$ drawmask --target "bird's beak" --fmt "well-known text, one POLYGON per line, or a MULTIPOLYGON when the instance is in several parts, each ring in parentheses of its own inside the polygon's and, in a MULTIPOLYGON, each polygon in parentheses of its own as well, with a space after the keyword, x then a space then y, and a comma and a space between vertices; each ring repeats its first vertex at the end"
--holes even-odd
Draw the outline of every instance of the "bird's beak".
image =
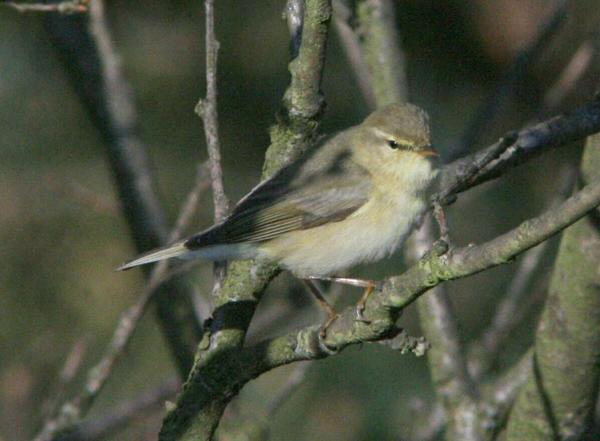
POLYGON ((416 153, 424 157, 438 157, 439 155, 432 146, 428 145, 430 146, 425 147, 424 149, 417 152, 416 153))

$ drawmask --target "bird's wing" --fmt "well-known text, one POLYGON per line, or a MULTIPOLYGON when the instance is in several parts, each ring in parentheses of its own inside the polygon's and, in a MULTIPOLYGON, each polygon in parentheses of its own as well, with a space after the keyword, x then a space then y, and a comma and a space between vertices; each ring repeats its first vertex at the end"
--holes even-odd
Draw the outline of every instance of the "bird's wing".
POLYGON ((368 199, 371 189, 371 180, 368 172, 363 168, 351 162, 347 158, 340 156, 317 170, 307 173, 298 168, 288 167, 270 179, 260 184, 238 204, 231 215, 221 224, 192 238, 185 244, 191 249, 212 245, 246 242, 259 242, 269 240, 291 231, 311 228, 331 222, 343 220, 362 206, 368 199))

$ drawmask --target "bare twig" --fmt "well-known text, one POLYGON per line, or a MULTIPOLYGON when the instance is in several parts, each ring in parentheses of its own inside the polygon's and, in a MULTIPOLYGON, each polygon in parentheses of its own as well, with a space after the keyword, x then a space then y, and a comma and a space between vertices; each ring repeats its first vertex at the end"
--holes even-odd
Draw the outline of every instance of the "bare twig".
POLYGON ((103 414, 82 422, 62 437, 60 441, 99 441, 116 432, 123 427, 134 418, 138 417, 145 412, 154 408, 158 408, 166 400, 174 396, 181 384, 179 379, 176 376, 166 379, 162 384, 150 388, 132 399, 126 400, 111 407, 109 411, 103 414))
POLYGON ((554 35, 560 28, 566 17, 566 7, 568 2, 564 0, 558 0, 553 13, 547 21, 542 23, 536 37, 529 45, 519 52, 497 86, 484 101, 481 107, 475 111, 473 119, 468 125, 462 139, 458 145, 453 147, 450 152, 450 158, 454 159, 463 155, 470 149, 493 118, 503 101, 513 92, 515 88, 523 79, 530 68, 534 64, 554 35))
MULTIPOLYGON (((217 97, 218 93, 217 80, 217 67, 219 44, 216 38, 215 31, 214 0, 205 0, 205 30, 206 66, 206 99, 200 99, 196 107, 196 112, 203 120, 208 153, 213 199, 215 224, 221 222, 226 216, 229 210, 229 201, 225 193, 223 182, 218 122, 217 97)), ((226 262, 214 262, 214 277, 213 296, 219 291, 226 273, 226 262)))
POLYGON ((6 2, 0 3, 0 5, 5 5, 14 9, 21 13, 32 12, 56 12, 62 14, 69 14, 84 13, 88 11, 89 0, 71 0, 52 4, 38 3, 28 3, 6 2))
POLYGON ((455 161, 443 168, 440 179, 443 190, 438 196, 442 201, 453 200, 449 196, 457 194, 467 189, 502 175, 505 171, 553 148, 564 146, 598 132, 600 128, 600 100, 594 99, 584 105, 566 113, 555 116, 518 132, 514 135, 506 136, 500 141, 476 153, 455 161), (494 158, 473 175, 472 171, 477 169, 473 164, 486 162, 485 157, 494 158), (508 143, 507 139, 514 141, 504 148, 500 148, 502 142, 508 143))

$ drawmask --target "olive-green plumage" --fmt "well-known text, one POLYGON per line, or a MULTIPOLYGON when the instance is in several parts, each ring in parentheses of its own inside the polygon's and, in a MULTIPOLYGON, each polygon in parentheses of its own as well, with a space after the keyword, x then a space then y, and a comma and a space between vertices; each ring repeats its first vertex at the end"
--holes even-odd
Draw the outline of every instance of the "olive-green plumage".
POLYGON ((171 246, 145 254, 123 265, 123 269, 172 257, 223 260, 251 258, 263 258, 276 261, 300 277, 327 275, 363 261, 376 260, 394 251, 401 243, 426 207, 426 192, 436 172, 430 157, 436 155, 430 144, 430 132, 427 114, 412 104, 394 104, 376 110, 361 123, 324 140, 311 148, 299 159, 256 187, 238 203, 231 215, 218 225, 171 246))

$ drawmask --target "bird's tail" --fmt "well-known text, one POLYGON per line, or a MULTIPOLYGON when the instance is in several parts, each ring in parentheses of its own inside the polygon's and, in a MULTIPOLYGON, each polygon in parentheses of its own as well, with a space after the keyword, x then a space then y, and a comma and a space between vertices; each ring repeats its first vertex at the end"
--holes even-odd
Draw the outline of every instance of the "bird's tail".
POLYGON ((182 257, 191 251, 185 246, 185 241, 181 241, 174 244, 161 248, 155 249, 141 255, 130 261, 126 262, 117 268, 115 269, 118 271, 123 271, 138 266, 175 257, 182 257))

